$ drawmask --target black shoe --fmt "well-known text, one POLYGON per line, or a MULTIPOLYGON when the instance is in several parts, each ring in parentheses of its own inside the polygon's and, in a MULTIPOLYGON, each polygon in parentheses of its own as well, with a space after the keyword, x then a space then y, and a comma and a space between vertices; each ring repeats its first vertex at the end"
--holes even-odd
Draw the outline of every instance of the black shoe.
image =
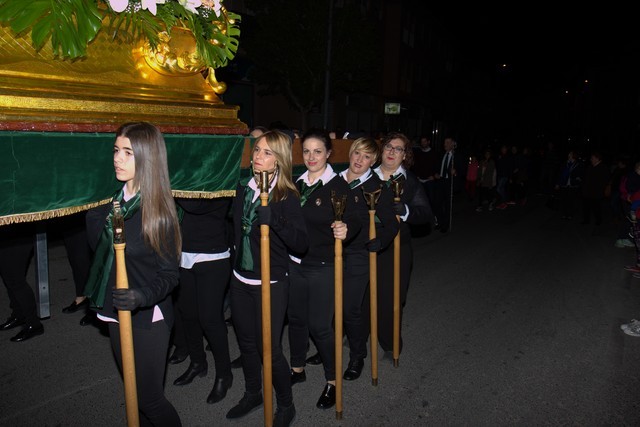
POLYGON ((85 298, 82 302, 78 303, 77 304, 75 300, 68 306, 63 308, 62 311, 64 313, 74 313, 76 312, 85 306, 89 304, 89 299, 85 298))
POLYGON ((327 383, 316 405, 319 409, 326 409, 330 408, 334 406, 336 397, 335 394, 335 385, 327 383))
POLYGON ((82 317, 79 323, 82 326, 86 326, 94 323, 95 318, 95 313, 90 311, 82 317))
POLYGON ((176 347, 171 355, 168 360, 169 365, 170 364, 177 364, 181 363, 186 359, 188 355, 188 351, 185 349, 180 349, 176 347))
POLYGON ((245 392, 243 397, 237 405, 230 409, 226 415, 226 419, 233 419, 242 417, 246 415, 256 408, 263 404, 263 398, 262 393, 250 394, 245 392))
POLYGON ((207 403, 212 404, 221 401, 226 396, 227 392, 231 387, 233 382, 233 376, 227 377, 216 377, 213 387, 207 399, 207 403))
POLYGON ((273 427, 286 427, 290 426, 292 422, 296 415, 296 411, 293 403, 289 407, 283 408, 281 407, 277 407, 274 417, 273 423, 273 427))
POLYGON ((232 361, 231 362, 231 368, 234 369, 238 369, 242 368, 242 363, 241 356, 238 356, 237 358, 232 361))
POLYGON ((344 373, 343 378, 344 380, 351 381, 355 380, 359 378, 362 372, 364 364, 364 359, 356 359, 350 361, 347 369, 344 373))
POLYGON ((304 370, 301 372, 295 372, 292 368, 290 372, 291 385, 292 385, 306 381, 306 374, 304 370))
POLYGON ((319 354, 320 353, 317 353, 307 358, 305 362, 310 365, 320 365, 322 362, 321 358, 319 354))
POLYGON ((196 376, 203 377, 207 375, 208 369, 208 365, 206 361, 202 363, 191 362, 187 370, 179 377, 175 380, 173 384, 179 386, 190 384, 196 376))
POLYGON ((44 333, 44 328, 42 324, 36 326, 27 326, 22 329, 19 333, 10 339, 10 341, 15 342, 21 342, 42 334, 44 333))
POLYGON ((20 320, 16 317, 14 316, 10 316, 4 323, 0 325, 0 330, 9 330, 22 325, 25 323, 24 320, 20 320))

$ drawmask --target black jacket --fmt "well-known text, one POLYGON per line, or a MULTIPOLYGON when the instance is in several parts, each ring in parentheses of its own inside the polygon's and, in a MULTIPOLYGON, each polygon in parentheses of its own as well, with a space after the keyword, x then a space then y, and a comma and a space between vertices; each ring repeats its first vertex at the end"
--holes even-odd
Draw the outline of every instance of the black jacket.
POLYGON ((357 258, 360 262, 368 262, 368 251, 365 244, 370 240, 369 235, 369 225, 370 221, 369 208, 363 192, 372 193, 381 188, 380 196, 377 202, 375 211, 376 237, 380 241, 382 249, 390 245, 399 230, 399 224, 393 206, 393 193, 380 179, 377 174, 372 173, 367 181, 350 190, 354 208, 358 214, 362 226, 356 237, 345 246, 345 256, 352 260, 357 258))
MULTIPOLYGON (((285 279, 288 272, 289 259, 288 255, 289 251, 301 253, 306 251, 309 243, 305 224, 301 210, 299 197, 290 193, 287 198, 278 202, 268 202, 271 209, 272 223, 270 227, 270 266, 271 280, 279 281, 285 279)), ((239 248, 242 241, 242 221, 245 186, 238 184, 232 208, 234 225, 233 229, 234 233, 235 250, 233 252, 233 268, 244 277, 257 280, 261 280, 260 249, 260 243, 261 237, 259 220, 254 221, 250 233, 251 250, 253 261, 253 267, 252 271, 240 270, 237 258, 239 248)))
MULTIPOLYGON (((167 324, 171 328, 173 324, 173 313, 172 300, 169 296, 179 282, 179 260, 177 256, 163 257, 154 251, 145 244, 142 233, 142 212, 140 208, 133 216, 125 221, 125 236, 126 240, 125 259, 129 287, 141 290, 144 297, 143 304, 132 312, 132 323, 134 327, 151 329, 154 306, 158 305, 167 324)), ((95 251, 96 247, 112 205, 107 204, 88 211, 86 218, 87 228, 87 234, 90 246, 95 251)), ((103 308, 96 311, 103 316, 118 319, 117 311, 113 306, 111 289, 115 288, 115 278, 116 268, 114 259, 111 270, 103 308)), ((173 246, 169 240, 168 247, 173 246)))
MULTIPOLYGON (((331 191, 335 192, 336 196, 351 195, 351 190, 345 180, 336 174, 329 182, 318 188, 310 195, 302 210, 309 237, 309 246, 306 252, 293 251, 292 255, 302 259, 302 264, 333 263, 335 258, 335 241, 331 225, 335 220, 333 206, 331 200, 331 191)), ((359 233, 361 226, 360 218, 354 205, 353 197, 347 197, 344 214, 342 220, 347 226, 347 237, 343 243, 346 244, 359 233)), ((298 179, 297 184, 301 185, 302 181, 298 179)))
POLYGON ((184 215, 181 222, 182 238, 182 251, 190 253, 217 254, 227 251, 229 247, 227 216, 233 199, 225 197, 224 198, 204 199, 188 199, 184 198, 176 199, 177 204, 183 209, 184 215))

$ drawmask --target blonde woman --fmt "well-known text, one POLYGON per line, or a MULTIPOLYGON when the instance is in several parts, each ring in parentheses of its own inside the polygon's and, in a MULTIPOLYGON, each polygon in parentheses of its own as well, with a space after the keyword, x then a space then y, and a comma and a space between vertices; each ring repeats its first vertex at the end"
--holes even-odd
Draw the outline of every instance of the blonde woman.
POLYGON ((344 269, 345 282, 343 300, 344 309, 343 313, 345 332, 349 342, 349 364, 342 377, 348 381, 356 380, 361 374, 367 352, 367 345, 369 318, 369 312, 363 309, 370 305, 364 300, 369 282, 369 253, 375 253, 389 246, 400 228, 393 207, 393 193, 371 169, 378 159, 380 150, 375 140, 366 137, 354 140, 349 151, 349 167, 339 175, 350 185, 354 208, 363 225, 356 237, 344 249, 345 258, 344 269), (375 210, 376 239, 369 239, 369 207, 364 193, 375 193, 379 192, 375 210))
POLYGON ((226 418, 233 419, 243 417, 263 403, 262 388, 262 348, 261 301, 260 224, 270 225, 270 244, 272 359, 272 374, 277 404, 273 426, 289 426, 296 413, 292 395, 288 364, 282 352, 281 341, 289 294, 288 255, 290 251, 303 252, 308 248, 307 232, 301 210, 298 191, 292 181, 292 159, 290 138, 281 132, 274 130, 257 137, 252 154, 252 165, 255 176, 237 185, 233 208, 235 249, 233 257, 233 270, 231 280, 231 307, 232 317, 241 354, 242 367, 245 380, 245 393, 239 403, 228 411, 226 418), (267 207, 260 206, 259 173, 267 170, 269 178, 269 202, 267 207))

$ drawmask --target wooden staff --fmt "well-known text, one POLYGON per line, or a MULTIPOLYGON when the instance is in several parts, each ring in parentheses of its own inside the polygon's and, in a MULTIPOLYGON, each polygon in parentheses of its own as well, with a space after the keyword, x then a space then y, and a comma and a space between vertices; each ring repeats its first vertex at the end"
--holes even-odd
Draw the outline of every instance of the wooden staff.
MULTIPOLYGON (((263 362, 263 385, 264 407, 264 425, 268 427, 272 427, 273 419, 272 377, 271 314, 270 281, 270 242, 269 235, 270 229, 268 225, 260 225, 261 237, 261 243, 260 247, 261 259, 261 280, 262 326, 263 362)), ((269 184, 268 171, 260 171, 260 192, 261 206, 268 206, 269 184)))
MULTIPOLYGON (((139 418, 137 392, 132 326, 131 311, 125 310, 118 310, 118 315, 123 373, 127 421, 128 427, 139 427, 139 418)), ((126 245, 124 231, 124 219, 120 209, 120 203, 114 200, 113 205, 113 216, 112 221, 114 246, 116 266, 116 289, 128 289, 128 280, 124 253, 126 245)))
MULTIPOLYGON (((378 386, 378 336, 377 313, 377 252, 369 252, 370 267, 369 271, 370 275, 370 280, 369 284, 370 290, 370 339, 371 369, 372 385, 378 386)), ((376 238, 375 216, 375 207, 381 193, 381 188, 374 192, 368 193, 364 191, 364 187, 362 187, 365 199, 369 207, 369 239, 372 240, 376 238)))
MULTIPOLYGON (((342 364, 343 317, 343 268, 342 245, 342 240, 335 238, 335 252, 334 273, 335 277, 334 294, 334 308, 335 316, 334 320, 335 326, 335 360, 336 402, 336 419, 341 421, 343 404, 342 399, 342 364)), ((346 203, 346 194, 341 196, 336 196, 335 191, 331 191, 331 199, 334 209, 335 223, 341 223, 346 203)))
MULTIPOLYGON (((399 230, 394 240, 394 274, 393 307, 393 363, 394 367, 399 367, 400 317, 400 249, 401 245, 400 230, 399 230)), ((402 192, 402 182, 395 179, 392 183, 394 194, 394 202, 399 203, 401 200, 400 196, 402 192)), ((400 223, 402 218, 397 214, 397 219, 400 223)))

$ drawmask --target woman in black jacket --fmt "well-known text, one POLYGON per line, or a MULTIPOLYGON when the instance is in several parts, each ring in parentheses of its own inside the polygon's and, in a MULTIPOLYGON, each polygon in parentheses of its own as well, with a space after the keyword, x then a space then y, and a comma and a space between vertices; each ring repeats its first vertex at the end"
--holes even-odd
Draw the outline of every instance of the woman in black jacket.
POLYGON ((171 292, 178 285, 181 238, 177 213, 170 186, 164 138, 158 129, 148 122, 126 123, 117 130, 113 155, 116 178, 125 184, 112 198, 120 203, 124 217, 126 244, 125 254, 129 289, 115 289, 115 274, 112 223, 113 212, 111 203, 89 211, 86 218, 88 239, 95 252, 85 292, 100 320, 107 322, 113 351, 120 369, 122 364, 117 310, 131 311, 138 397, 141 425, 181 426, 179 414, 165 396, 163 386, 170 332, 173 320, 171 292))
POLYGON ((333 318, 334 314, 334 251, 336 239, 347 241, 357 234, 360 228, 360 221, 354 208, 348 184, 335 173, 327 161, 331 153, 331 140, 326 132, 318 130, 310 130, 302 136, 303 158, 307 171, 296 181, 300 189, 302 210, 309 237, 309 249, 305 252, 293 252, 290 269, 291 285, 289 298, 288 327, 292 367, 291 380, 293 384, 306 380, 304 369, 309 335, 313 339, 323 364, 326 383, 316 406, 324 410, 335 405, 335 363, 333 318), (332 202, 332 193, 337 197, 346 197, 346 205, 342 222, 336 222, 332 202))
MULTIPOLYGON (((402 310, 405 304, 410 281, 413 259, 413 254, 410 225, 416 225, 425 224, 433 220, 433 214, 429 202, 422 186, 416 177, 409 169, 412 163, 412 152, 409 139, 402 133, 391 133, 384 138, 382 144, 383 152, 380 166, 373 171, 391 188, 392 181, 402 181, 402 193, 400 197, 400 202, 394 203, 395 214, 400 218, 400 326, 402 319, 402 310)), ((391 352, 393 348, 393 307, 394 265, 393 244, 378 253, 378 341, 385 352, 391 352)), ((400 351, 402 348, 402 339, 400 334, 400 351)))
POLYGON ((340 174, 349 185, 355 209, 359 215, 362 227, 357 235, 345 248, 345 269, 344 273, 345 283, 343 297, 345 332, 349 342, 349 363, 343 377, 347 381, 358 379, 362 371, 367 351, 366 347, 368 334, 369 314, 362 306, 368 307, 364 300, 369 282, 369 252, 377 252, 388 247, 399 230, 399 226, 393 206, 393 193, 371 169, 379 157, 379 147, 373 138, 359 138, 352 143, 349 152, 349 168, 340 174), (369 237, 370 208, 364 193, 377 194, 375 212, 376 238, 372 240, 369 237))
POLYGON ((271 294, 271 320, 272 374, 277 404, 274 422, 275 426, 288 426, 295 415, 288 364, 282 352, 281 339, 287 307, 289 291, 289 279, 288 275, 289 251, 302 252, 306 251, 308 244, 307 234, 301 210, 298 192, 292 180, 291 140, 284 133, 274 130, 257 137, 252 156, 253 170, 256 176, 238 184, 233 205, 235 251, 233 257, 233 272, 231 280, 231 313, 241 354, 242 367, 245 379, 245 393, 239 403, 228 411, 226 417, 232 419, 242 417, 262 404, 263 398, 261 390, 262 334, 261 316, 262 308, 261 292, 260 225, 269 225, 271 294), (260 206, 259 174, 263 171, 269 172, 269 206, 260 206))

